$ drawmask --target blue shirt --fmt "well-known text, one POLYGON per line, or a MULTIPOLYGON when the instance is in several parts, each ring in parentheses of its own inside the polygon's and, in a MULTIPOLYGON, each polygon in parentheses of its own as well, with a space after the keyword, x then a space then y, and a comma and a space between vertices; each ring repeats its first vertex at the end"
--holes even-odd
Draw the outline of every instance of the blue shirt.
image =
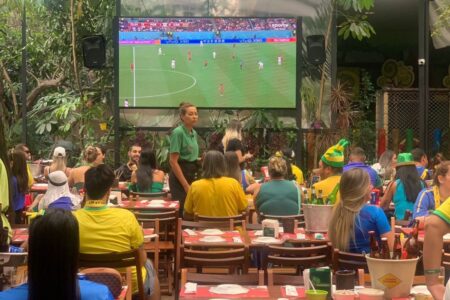
MULTIPOLYGON (((87 280, 79 280, 80 291, 81 295, 81 300, 114 300, 114 299, 108 287, 102 284, 97 283, 87 280)), ((0 292, 0 300, 12 300, 10 299, 19 300, 28 300, 28 284, 24 284, 14 288, 6 291, 0 292)))
POLYGON ((19 190, 17 179, 14 175, 12 178, 13 191, 12 200, 12 204, 14 211, 16 211, 24 208, 25 200, 25 195, 24 193, 20 193, 19 190))
POLYGON ((436 210, 436 199, 438 202, 438 207, 441 201, 439 193, 439 188, 435 186, 434 187, 426 188, 422 189, 419 194, 414 205, 413 215, 413 219, 424 216, 428 216, 430 211, 436 210))
POLYGON ((364 205, 355 219, 354 234, 355 232, 355 240, 351 240, 349 247, 349 252, 356 253, 370 253, 370 242, 369 231, 375 231, 376 238, 380 241, 380 236, 390 231, 391 229, 387 219, 382 209, 376 206, 368 205, 364 205))
POLYGON ((359 168, 365 170, 369 175, 371 183, 373 187, 377 187, 382 185, 381 181, 376 171, 371 167, 363 163, 359 162, 351 162, 349 163, 343 167, 343 172, 347 171, 354 168, 359 168))

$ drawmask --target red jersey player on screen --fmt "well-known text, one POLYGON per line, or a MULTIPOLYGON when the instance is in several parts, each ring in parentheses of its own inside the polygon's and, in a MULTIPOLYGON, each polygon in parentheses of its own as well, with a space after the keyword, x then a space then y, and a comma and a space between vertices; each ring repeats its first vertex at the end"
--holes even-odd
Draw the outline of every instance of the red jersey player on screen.
POLYGON ((219 85, 219 92, 220 96, 224 96, 224 85, 225 84, 221 83, 219 85))
POLYGON ((188 61, 191 61, 192 57, 192 55, 191 50, 188 50, 188 61))
POLYGON ((134 64, 132 63, 131 62, 130 67, 131 72, 135 71, 134 70, 134 64))

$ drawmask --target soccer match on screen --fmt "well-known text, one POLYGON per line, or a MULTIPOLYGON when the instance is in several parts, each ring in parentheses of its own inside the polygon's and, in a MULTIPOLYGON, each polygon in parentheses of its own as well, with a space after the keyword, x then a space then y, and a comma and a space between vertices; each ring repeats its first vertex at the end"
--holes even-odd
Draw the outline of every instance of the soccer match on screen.
POLYGON ((198 107, 225 108, 229 107, 238 108, 294 108, 296 103, 297 43, 297 19, 293 18, 120 18, 118 39, 119 49, 119 106, 123 108, 177 107, 181 101, 194 101, 198 107))

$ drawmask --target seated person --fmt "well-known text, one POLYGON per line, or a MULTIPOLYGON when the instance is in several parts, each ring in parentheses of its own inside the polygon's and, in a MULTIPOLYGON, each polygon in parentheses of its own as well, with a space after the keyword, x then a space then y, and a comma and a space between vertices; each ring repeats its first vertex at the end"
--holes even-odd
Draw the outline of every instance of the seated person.
POLYGON ((413 157, 416 168, 420 178, 423 180, 427 180, 431 179, 431 177, 427 168, 428 164, 428 159, 426 154, 423 149, 417 148, 416 148, 411 151, 411 153, 413 157))
POLYGON ((135 192, 148 193, 157 193, 162 191, 164 184, 164 172, 156 168, 156 157, 154 151, 150 149, 144 149, 141 154, 138 164, 137 170, 132 172, 131 179, 131 183, 128 190, 135 192))
POLYGON ((321 180, 312 186, 317 192, 321 189, 323 199, 328 199, 330 203, 338 203, 340 199, 340 195, 339 190, 340 189, 339 182, 341 178, 342 170, 344 163, 344 151, 349 143, 346 139, 341 139, 337 144, 329 148, 324 155, 323 154, 319 163, 319 173, 321 180))
POLYGON ((67 177, 70 176, 71 168, 67 168, 66 163, 66 153, 65 148, 61 147, 56 147, 54 150, 51 165, 44 168, 44 178, 48 178, 49 173, 56 171, 63 171, 66 175, 67 177))
POLYGON ((268 167, 269 171, 270 179, 268 182, 263 183, 255 196, 255 205, 257 212, 258 212, 268 215, 296 215, 300 213, 301 205, 301 193, 295 181, 287 180, 285 178, 287 171, 286 161, 280 157, 275 156, 270 158, 268 167))
POLYGON ((360 168, 364 170, 369 174, 372 186, 375 187, 380 187, 384 184, 383 183, 377 173, 373 168, 368 165, 365 164, 366 157, 365 153, 363 149, 359 147, 354 147, 351 151, 349 156, 349 160, 348 164, 343 167, 343 172, 347 172, 345 171, 355 168, 360 168))
POLYGON ((79 192, 84 186, 84 176, 87 170, 96 164, 94 164, 100 151, 96 147, 88 146, 85 150, 83 154, 83 159, 84 163, 81 167, 73 168, 68 179, 69 186, 75 188, 79 192))
MULTIPOLYGON (((159 299, 159 283, 151 262, 147 259, 147 255, 143 245, 144 240, 142 229, 139 225, 133 213, 125 209, 119 208, 111 208, 107 206, 110 190, 115 179, 115 175, 112 169, 106 165, 102 164, 86 171, 85 176, 85 193, 86 202, 84 208, 73 212, 79 223, 80 231, 80 252, 90 254, 118 252, 128 251, 132 249, 139 249, 142 263, 142 273, 144 280, 144 286, 146 295, 151 295, 150 299, 159 299)), ((132 267, 132 281, 133 293, 137 293, 138 289, 136 268, 132 267)))
POLYGON ((246 211, 248 203, 240 183, 234 178, 225 177, 227 169, 224 156, 221 152, 213 150, 206 153, 203 163, 203 178, 192 183, 188 191, 184 207, 184 218, 188 220, 193 220, 195 214, 207 216, 234 216, 246 211))
POLYGON ((121 165, 115 172, 119 177, 119 181, 129 181, 131 180, 132 172, 137 170, 137 166, 140 158, 142 148, 138 145, 132 145, 129 149, 128 153, 129 161, 125 164, 121 165))
POLYGON ((399 153, 397 160, 396 167, 395 180, 388 185, 384 194, 380 199, 380 208, 388 209, 392 200, 395 206, 395 216, 397 220, 403 220, 406 210, 413 211, 416 200, 421 190, 427 185, 420 179, 419 174, 415 171, 416 167, 411 153, 399 153))
POLYGON ((241 170, 237 154, 233 151, 226 151, 224 156, 226 161, 227 171, 226 176, 232 178, 236 179, 240 183, 244 191, 249 194, 253 194, 255 190, 259 189, 259 185, 249 173, 244 169, 241 170))
POLYGON ((28 211, 34 211, 37 206, 37 211, 44 209, 55 207, 62 208, 68 210, 75 210, 80 208, 82 199, 78 196, 71 193, 68 185, 67 180, 66 174, 62 171, 54 171, 49 174, 48 179, 48 188, 45 194, 38 195, 32 204, 28 209, 28 211))
POLYGON ((79 245, 79 229, 77 221, 71 212, 59 209, 51 209, 43 216, 39 216, 33 220, 29 228, 28 251, 28 284, 24 284, 12 289, 0 293, 0 300, 7 299, 23 300, 34 299, 59 299, 114 300, 109 288, 104 285, 86 280, 77 280, 79 245))
POLYGON ((429 215, 430 211, 433 211, 439 207, 450 195, 450 161, 444 161, 437 167, 434 179, 434 186, 429 188, 422 189, 419 194, 414 205, 413 216, 414 219, 418 219, 423 226, 425 217, 429 215))
POLYGON ((382 237, 387 237, 389 246, 392 250, 394 240, 394 236, 387 219, 382 209, 376 206, 368 205, 367 202, 370 198, 372 189, 370 183, 369 175, 363 169, 355 168, 343 173, 340 182, 340 188, 341 198, 340 203, 335 206, 332 215, 329 225, 328 235, 333 247, 343 251, 357 253, 370 253, 370 244, 369 231, 374 231, 379 242, 382 237))
POLYGON ((297 166, 294 163, 295 154, 293 150, 290 148, 285 148, 281 151, 278 151, 275 155, 283 158, 286 162, 286 164, 288 168, 288 175, 289 173, 289 166, 290 164, 291 172, 292 176, 294 177, 298 185, 303 185, 304 183, 304 178, 302 170, 297 166))

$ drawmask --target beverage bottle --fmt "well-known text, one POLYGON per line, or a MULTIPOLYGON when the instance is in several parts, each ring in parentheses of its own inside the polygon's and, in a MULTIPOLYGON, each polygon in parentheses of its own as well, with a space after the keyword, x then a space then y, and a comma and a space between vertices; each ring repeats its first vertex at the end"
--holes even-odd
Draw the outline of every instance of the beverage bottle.
POLYGON ((317 204, 325 204, 324 201, 322 194, 322 190, 318 190, 317 204))
POLYGON ((406 210, 404 216, 404 220, 408 221, 412 217, 412 213, 411 210, 406 210))
POLYGON ((311 200, 310 198, 311 204, 317 204, 317 201, 316 192, 314 187, 312 187, 311 190, 311 200))
POLYGON ((421 223, 417 220, 414 220, 413 226, 413 230, 410 237, 406 240, 404 247, 406 254, 406 258, 409 259, 418 257, 420 255, 420 251, 418 241, 419 223, 421 223))
POLYGON ((370 257, 375 258, 380 258, 380 254, 378 245, 375 234, 375 231, 369 231, 370 241, 370 249, 371 247, 370 253, 370 257))
POLYGON ((391 259, 389 247, 388 245, 388 241, 386 237, 382 237, 384 238, 381 238, 381 253, 380 258, 383 259, 391 259))
POLYGON ((398 260, 401 259, 402 255, 402 247, 400 238, 400 234, 396 233, 398 234, 395 234, 395 238, 393 251, 393 255, 392 259, 398 260))
POLYGON ((305 189, 303 192, 303 203, 307 203, 305 204, 309 203, 308 191, 305 189))

